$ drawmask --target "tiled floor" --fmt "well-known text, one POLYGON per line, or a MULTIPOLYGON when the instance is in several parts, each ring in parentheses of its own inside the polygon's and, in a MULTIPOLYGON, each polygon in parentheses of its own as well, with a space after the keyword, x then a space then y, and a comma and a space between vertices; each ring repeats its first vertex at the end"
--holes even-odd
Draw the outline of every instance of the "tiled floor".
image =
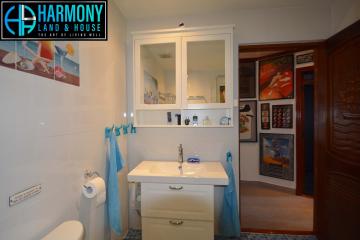
MULTIPOLYGON (((316 240, 316 237, 312 236, 297 236, 293 235, 273 234, 266 234, 246 233, 242 233, 240 239, 237 240, 316 240)), ((137 230, 130 230, 127 237, 126 236, 125 240, 141 240, 141 231, 137 230)), ((234 240, 236 238, 231 238, 215 237, 215 240, 229 240, 233 239, 234 240)))

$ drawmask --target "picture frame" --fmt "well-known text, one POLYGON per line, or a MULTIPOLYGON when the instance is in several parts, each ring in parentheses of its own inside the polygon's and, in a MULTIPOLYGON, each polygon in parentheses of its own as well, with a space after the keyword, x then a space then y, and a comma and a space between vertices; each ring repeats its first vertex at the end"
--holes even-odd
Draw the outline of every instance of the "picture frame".
POLYGON ((261 117, 261 129, 265 130, 269 130, 271 125, 270 124, 270 103, 263 103, 260 105, 261 117))
POLYGON ((240 60, 239 65, 239 97, 240 99, 245 98, 256 98, 256 63, 255 61, 247 62, 241 62, 240 60))
POLYGON ((282 179, 292 181, 294 181, 294 134, 284 134, 264 133, 260 133, 260 152, 259 150, 260 158, 260 170, 259 168, 260 175, 282 179))
POLYGON ((308 53, 307 53, 299 55, 296 56, 296 64, 299 65, 310 63, 313 63, 314 61, 314 53, 312 52, 308 53))
POLYGON ((17 55, 16 50, 16 42, 14 41, 0 41, 0 66, 6 67, 12 69, 16 70, 16 64, 21 61, 21 58, 17 55))
POLYGON ((259 75, 258 79, 259 89, 259 101, 268 100, 291 99, 295 98, 294 97, 294 54, 288 54, 259 61, 259 75))
POLYGON ((240 101, 239 108, 239 120, 240 142, 257 142, 257 101, 255 100, 251 100, 247 101, 240 101))
POLYGON ((293 104, 285 104, 283 105, 272 105, 272 128, 286 128, 290 129, 293 128, 293 104))
POLYGON ((76 86, 80 86, 80 74, 79 43, 76 41, 43 41, 24 40, 20 41, 0 41, 0 66, 8 67, 14 70, 43 77, 49 79, 76 86))

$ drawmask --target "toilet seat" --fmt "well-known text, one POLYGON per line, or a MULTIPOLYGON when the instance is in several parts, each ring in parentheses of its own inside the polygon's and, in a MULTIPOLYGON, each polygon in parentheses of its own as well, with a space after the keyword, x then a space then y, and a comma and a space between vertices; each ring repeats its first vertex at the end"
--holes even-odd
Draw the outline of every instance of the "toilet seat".
POLYGON ((62 223, 42 239, 43 240, 83 240, 84 234, 84 229, 82 224, 78 221, 67 221, 63 223, 62 223))

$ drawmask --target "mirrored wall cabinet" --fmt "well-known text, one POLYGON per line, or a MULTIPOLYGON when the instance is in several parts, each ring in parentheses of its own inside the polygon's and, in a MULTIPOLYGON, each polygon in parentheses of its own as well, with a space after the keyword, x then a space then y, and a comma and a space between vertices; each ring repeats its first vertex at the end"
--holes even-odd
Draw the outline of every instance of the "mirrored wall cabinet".
POLYGON ((146 31, 133 33, 134 75, 134 90, 135 126, 141 127, 232 127, 233 115, 233 26, 213 26, 215 27, 191 28, 180 28, 165 30, 146 31))

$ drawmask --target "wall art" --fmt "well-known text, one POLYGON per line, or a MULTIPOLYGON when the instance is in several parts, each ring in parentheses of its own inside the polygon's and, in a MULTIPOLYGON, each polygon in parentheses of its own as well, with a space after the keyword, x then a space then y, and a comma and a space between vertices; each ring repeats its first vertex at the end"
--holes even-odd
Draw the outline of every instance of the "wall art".
POLYGON ((260 133, 260 174, 266 176, 288 180, 293 181, 294 179, 294 136, 291 134, 280 134, 260 133))
POLYGON ((257 102, 256 100, 253 100, 249 101, 240 101, 239 112, 239 120, 240 128, 239 126, 240 134, 240 142, 256 142, 257 140, 257 102))
POLYGON ((264 100, 291 99, 294 98, 294 57, 291 53, 290 55, 281 56, 259 61, 259 100, 264 100))
POLYGON ((292 128, 293 126, 293 105, 291 104, 287 104, 285 105, 272 105, 272 128, 292 128))

